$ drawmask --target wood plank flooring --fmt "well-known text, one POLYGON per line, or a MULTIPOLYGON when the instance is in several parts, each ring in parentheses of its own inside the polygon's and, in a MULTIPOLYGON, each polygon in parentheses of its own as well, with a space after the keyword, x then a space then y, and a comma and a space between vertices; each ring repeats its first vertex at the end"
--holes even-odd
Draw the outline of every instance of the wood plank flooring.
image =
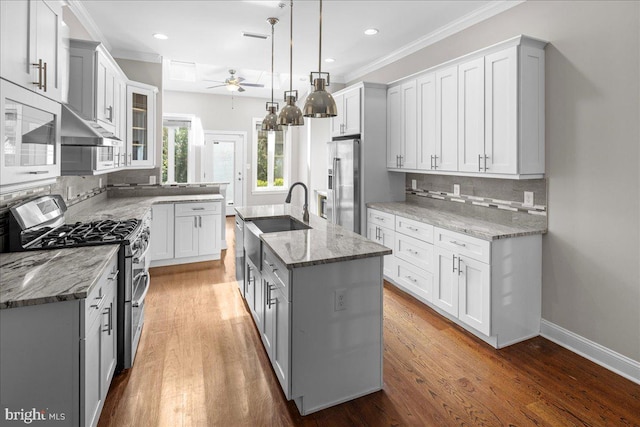
POLYGON ((384 285, 384 390, 304 417, 300 416, 294 404, 285 400, 254 325, 235 284, 234 218, 227 218, 228 248, 221 261, 151 269, 151 288, 147 297, 146 320, 134 367, 114 379, 99 422, 100 427, 149 426, 487 426, 640 426, 640 386, 540 337, 499 350, 494 349, 389 284, 384 285))

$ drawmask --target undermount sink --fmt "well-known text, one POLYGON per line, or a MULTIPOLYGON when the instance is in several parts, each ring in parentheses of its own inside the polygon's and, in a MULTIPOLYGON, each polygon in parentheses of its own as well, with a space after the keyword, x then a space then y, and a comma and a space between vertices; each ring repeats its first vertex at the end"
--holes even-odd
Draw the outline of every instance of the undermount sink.
POLYGON ((252 220, 251 222, 263 233, 267 233, 283 231, 303 230, 310 229, 311 227, 291 217, 279 217, 277 218, 269 218, 252 220))

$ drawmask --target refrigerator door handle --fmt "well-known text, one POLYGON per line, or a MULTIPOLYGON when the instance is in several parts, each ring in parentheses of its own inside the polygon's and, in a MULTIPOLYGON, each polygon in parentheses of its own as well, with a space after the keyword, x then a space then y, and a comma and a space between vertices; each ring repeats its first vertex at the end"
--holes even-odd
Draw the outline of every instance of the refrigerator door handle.
POLYGON ((339 189, 342 183, 341 182, 342 177, 340 175, 339 171, 340 165, 339 163, 341 158, 335 157, 333 159, 333 166, 334 170, 333 171, 334 181, 333 202, 334 208, 333 223, 338 225, 339 211, 339 201, 340 197, 339 193, 339 189))

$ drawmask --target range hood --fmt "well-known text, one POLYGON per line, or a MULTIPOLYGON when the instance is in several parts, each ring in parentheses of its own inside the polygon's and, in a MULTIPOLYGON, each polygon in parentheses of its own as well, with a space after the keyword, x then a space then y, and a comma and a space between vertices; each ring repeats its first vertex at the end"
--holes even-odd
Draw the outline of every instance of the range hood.
POLYGON ((63 104, 61 118, 61 145, 101 146, 120 146, 124 143, 112 133, 101 126, 96 122, 85 120, 67 106, 63 104))

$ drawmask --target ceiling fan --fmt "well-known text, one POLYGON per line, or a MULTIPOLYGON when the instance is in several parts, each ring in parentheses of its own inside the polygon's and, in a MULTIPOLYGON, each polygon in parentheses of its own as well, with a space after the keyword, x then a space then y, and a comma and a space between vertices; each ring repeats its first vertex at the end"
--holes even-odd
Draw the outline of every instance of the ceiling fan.
POLYGON ((245 79, 239 76, 235 77, 236 70, 232 69, 229 70, 230 76, 224 81, 214 81, 221 84, 209 87, 207 89, 222 87, 226 87, 228 91, 235 92, 243 92, 245 91, 244 87, 264 87, 264 84, 250 83, 243 83, 245 79))

